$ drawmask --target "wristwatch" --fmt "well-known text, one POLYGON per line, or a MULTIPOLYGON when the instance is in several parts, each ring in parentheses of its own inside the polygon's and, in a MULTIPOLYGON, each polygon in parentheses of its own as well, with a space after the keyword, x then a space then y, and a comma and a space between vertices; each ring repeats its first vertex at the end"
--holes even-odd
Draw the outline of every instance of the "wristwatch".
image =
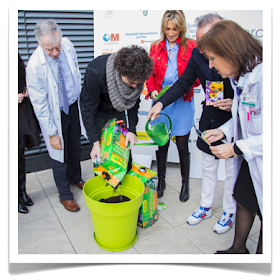
POLYGON ((235 160, 236 159, 238 155, 236 153, 234 149, 234 147, 235 143, 232 144, 232 148, 234 155, 235 160))
POLYGON ((234 142, 232 146, 233 151, 235 159, 236 159, 238 155, 242 155, 243 153, 242 152, 238 147, 235 142, 234 142))

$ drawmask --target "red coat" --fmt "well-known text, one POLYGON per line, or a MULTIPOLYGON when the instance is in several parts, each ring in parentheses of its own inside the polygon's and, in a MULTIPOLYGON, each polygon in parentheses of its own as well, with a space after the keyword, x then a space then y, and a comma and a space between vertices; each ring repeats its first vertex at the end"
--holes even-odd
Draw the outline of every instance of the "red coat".
MULTIPOLYGON (((166 48, 166 40, 162 40, 159 44, 153 43, 150 50, 150 57, 154 60, 153 72, 149 79, 146 82, 147 87, 149 94, 145 99, 149 99, 151 91, 157 90, 159 93, 162 88, 162 84, 165 76, 168 62, 168 56, 166 48)), ((184 47, 180 45, 181 37, 178 37, 176 41, 179 45, 178 58, 177 56, 178 68, 178 76, 180 77, 183 73, 191 56, 192 51, 196 46, 195 40, 191 39, 187 39, 187 49, 183 54, 184 47)), ((184 96, 184 101, 188 100, 190 102, 192 101, 191 98, 194 94, 194 88, 200 85, 198 78, 191 88, 184 96)))

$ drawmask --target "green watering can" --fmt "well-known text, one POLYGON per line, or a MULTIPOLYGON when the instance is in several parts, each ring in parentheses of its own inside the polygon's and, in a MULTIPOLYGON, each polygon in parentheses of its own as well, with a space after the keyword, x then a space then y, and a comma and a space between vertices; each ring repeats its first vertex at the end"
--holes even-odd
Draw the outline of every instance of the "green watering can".
POLYGON ((146 131, 148 135, 154 142, 155 143, 147 143, 135 144, 135 146, 138 145, 155 145, 164 146, 168 141, 170 137, 171 128, 172 126, 171 121, 168 115, 167 115, 163 113, 159 113, 163 115, 164 115, 168 118, 169 124, 169 132, 168 130, 165 123, 158 123, 154 125, 149 129, 149 127, 148 127, 151 120, 151 117, 147 122, 145 128, 146 131))

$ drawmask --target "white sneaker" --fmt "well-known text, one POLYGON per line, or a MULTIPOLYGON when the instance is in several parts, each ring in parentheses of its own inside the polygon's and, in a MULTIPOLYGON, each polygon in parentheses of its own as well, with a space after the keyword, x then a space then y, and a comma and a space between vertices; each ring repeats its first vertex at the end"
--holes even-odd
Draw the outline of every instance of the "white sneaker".
POLYGON ((212 216, 212 210, 210 206, 210 208, 206 208, 201 206, 200 207, 196 209, 194 213, 188 217, 187 222, 187 223, 191 225, 195 225, 199 223, 200 223, 201 220, 209 218, 212 216))
POLYGON ((215 232, 219 234, 221 234, 225 233, 231 228, 234 223, 234 216, 235 215, 224 212, 218 222, 214 225, 213 230, 215 232))

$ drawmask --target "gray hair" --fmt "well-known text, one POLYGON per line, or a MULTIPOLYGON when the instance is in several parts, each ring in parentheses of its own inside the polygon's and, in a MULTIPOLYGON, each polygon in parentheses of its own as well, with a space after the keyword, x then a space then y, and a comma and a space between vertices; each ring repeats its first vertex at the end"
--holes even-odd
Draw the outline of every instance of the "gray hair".
POLYGON ((48 34, 54 34, 55 32, 59 32, 60 36, 62 36, 62 34, 61 30, 57 24, 53 19, 46 19, 48 20, 43 20, 37 23, 34 30, 35 34, 36 40, 41 43, 41 36, 48 34))
POLYGON ((208 14, 198 17, 195 19, 195 23, 197 26, 197 28, 201 28, 207 25, 212 23, 218 19, 220 20, 224 20, 223 19, 218 13, 208 13, 208 14))

